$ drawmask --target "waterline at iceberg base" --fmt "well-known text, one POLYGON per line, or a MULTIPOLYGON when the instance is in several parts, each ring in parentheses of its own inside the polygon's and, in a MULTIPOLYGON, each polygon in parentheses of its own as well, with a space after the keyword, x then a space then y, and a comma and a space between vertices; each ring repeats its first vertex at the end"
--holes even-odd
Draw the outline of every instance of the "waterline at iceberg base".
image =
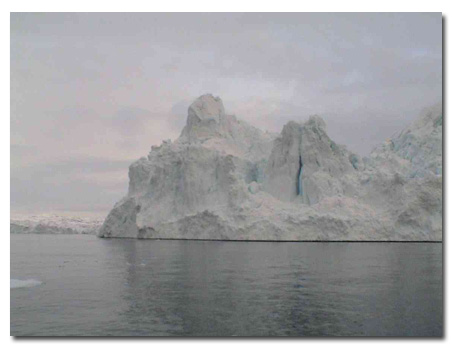
POLYGON ((117 203, 107 217, 99 232, 99 237, 110 238, 241 240, 304 241, 442 241, 442 110, 440 104, 424 111, 420 118, 399 134, 375 149, 368 157, 362 158, 331 140, 326 132, 325 122, 318 116, 312 116, 304 123, 288 122, 279 135, 263 132, 232 115, 227 115, 220 98, 208 94, 200 97, 189 107, 186 125, 176 142, 165 141, 159 146, 153 146, 151 152, 131 165, 129 169, 129 188, 127 196, 117 203))

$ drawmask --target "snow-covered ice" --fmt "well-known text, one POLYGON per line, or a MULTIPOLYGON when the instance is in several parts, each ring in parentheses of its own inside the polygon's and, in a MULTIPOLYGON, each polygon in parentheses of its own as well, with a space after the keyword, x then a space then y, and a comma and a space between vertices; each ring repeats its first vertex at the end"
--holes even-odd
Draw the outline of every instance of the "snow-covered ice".
POLYGON ((417 121, 373 151, 369 157, 362 158, 331 140, 326 131, 326 124, 320 116, 312 116, 304 123, 290 122, 285 125, 280 135, 263 132, 232 115, 227 115, 221 99, 210 95, 202 95, 189 107, 186 125, 177 141, 165 141, 159 146, 153 146, 151 152, 131 165, 129 169, 129 190, 127 196, 117 203, 107 217, 99 233, 100 237, 166 238, 240 240, 305 240, 442 241, 442 110, 440 104, 425 111, 417 121))

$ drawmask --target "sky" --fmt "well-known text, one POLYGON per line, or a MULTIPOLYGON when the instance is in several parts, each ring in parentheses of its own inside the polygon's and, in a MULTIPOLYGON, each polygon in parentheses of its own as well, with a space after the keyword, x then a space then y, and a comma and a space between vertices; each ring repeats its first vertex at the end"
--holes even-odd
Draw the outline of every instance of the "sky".
POLYGON ((159 145, 163 139, 177 139, 186 121, 187 109, 193 100, 206 92, 221 97, 227 112, 264 130, 280 132, 284 124, 291 120, 302 122, 314 113, 323 116, 332 139, 362 156, 368 155, 373 148, 405 127, 425 108, 442 100, 442 18, 440 13, 388 13, 384 14, 282 13, 251 14, 227 13, 154 14, 150 13, 12 13, 11 18, 10 72, 11 100, 10 132, 11 138, 11 211, 40 213, 69 211, 107 213, 118 200, 128 192, 128 167, 134 160, 147 155, 153 145, 159 145))

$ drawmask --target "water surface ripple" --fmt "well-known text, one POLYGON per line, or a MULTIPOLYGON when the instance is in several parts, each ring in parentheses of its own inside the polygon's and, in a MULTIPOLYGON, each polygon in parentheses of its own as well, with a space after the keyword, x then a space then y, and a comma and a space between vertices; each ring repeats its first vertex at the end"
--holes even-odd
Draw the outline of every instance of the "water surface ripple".
POLYGON ((443 325, 442 277, 442 243, 312 243, 172 241, 152 241, 117 239, 99 239, 93 236, 11 235, 11 278, 18 280, 39 280, 40 284, 29 287, 11 289, 11 335, 16 336, 441 336, 443 325))

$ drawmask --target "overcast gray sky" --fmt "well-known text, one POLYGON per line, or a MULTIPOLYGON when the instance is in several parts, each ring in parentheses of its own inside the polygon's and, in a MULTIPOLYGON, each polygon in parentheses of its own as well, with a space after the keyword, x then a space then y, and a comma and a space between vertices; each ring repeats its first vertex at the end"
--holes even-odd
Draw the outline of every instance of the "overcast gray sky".
POLYGON ((128 164, 146 154, 152 146, 167 138, 176 139, 185 123, 187 109, 192 100, 204 93, 211 93, 222 98, 227 111, 262 129, 279 132, 288 120, 303 121, 315 113, 324 117, 330 137, 361 155, 367 155, 373 147, 403 128, 418 115, 423 107, 442 101, 442 14, 77 14, 11 14, 11 210, 41 212, 62 210, 107 212, 126 192, 128 164))

